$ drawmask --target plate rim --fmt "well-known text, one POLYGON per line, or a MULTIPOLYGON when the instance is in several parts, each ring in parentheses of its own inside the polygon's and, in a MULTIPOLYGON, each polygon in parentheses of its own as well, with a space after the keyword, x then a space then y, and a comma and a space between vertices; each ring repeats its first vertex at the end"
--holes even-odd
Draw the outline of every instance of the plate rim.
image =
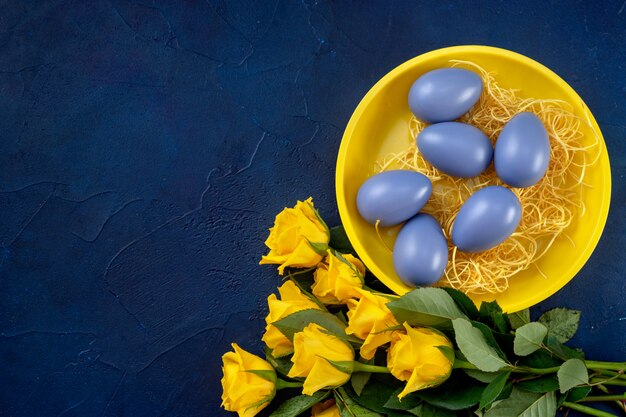
POLYGON ((612 179, 609 156, 602 132, 595 118, 587 105, 574 88, 553 71, 537 61, 522 54, 501 48, 482 45, 458 45, 433 50, 419 55, 402 63, 391 70, 375 83, 360 101, 350 118, 342 137, 337 157, 335 180, 336 197, 340 218, 348 237, 357 253, 369 270, 386 286, 396 294, 403 294, 410 290, 410 286, 386 279, 386 275, 366 253, 363 244, 356 239, 356 231, 347 214, 347 204, 343 182, 347 156, 348 143, 358 123, 370 101, 392 80, 409 68, 429 59, 452 53, 482 52, 494 55, 504 56, 515 61, 535 67, 554 82, 558 84, 575 98, 579 100, 583 111, 589 119, 590 127, 598 134, 600 149, 600 156, 598 163, 602 172, 609 172, 608 176, 604 176, 602 193, 604 197, 600 207, 599 215, 593 230, 579 257, 566 270, 568 276, 562 286, 556 286, 527 299, 522 302, 514 302, 506 306, 505 310, 510 312, 522 310, 547 299, 570 282, 586 263, 597 246, 607 221, 610 206, 612 179))

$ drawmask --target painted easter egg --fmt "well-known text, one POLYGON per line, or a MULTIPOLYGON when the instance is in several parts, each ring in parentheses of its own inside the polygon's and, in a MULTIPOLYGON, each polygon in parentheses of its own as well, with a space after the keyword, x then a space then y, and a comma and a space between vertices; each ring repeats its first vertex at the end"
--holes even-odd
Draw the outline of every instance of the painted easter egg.
POLYGON ((467 252, 478 252, 493 248, 508 238, 516 229, 520 223, 522 212, 521 204, 517 196, 509 189, 499 186, 488 186, 477 191, 469 197, 461 207, 452 227, 452 242, 461 250, 467 252))

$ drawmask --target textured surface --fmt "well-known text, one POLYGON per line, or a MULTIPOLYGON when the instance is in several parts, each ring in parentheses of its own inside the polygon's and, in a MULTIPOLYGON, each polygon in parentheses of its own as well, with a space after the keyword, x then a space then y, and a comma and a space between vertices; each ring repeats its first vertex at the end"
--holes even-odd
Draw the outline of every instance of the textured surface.
POLYGON ((266 231, 279 209, 311 194, 330 225, 338 221, 334 196, 334 165, 342 131, 361 97, 384 73, 413 56, 442 46, 477 43, 505 47, 533 57, 559 73, 581 94, 597 118, 606 138, 613 169, 613 199, 606 230, 590 262, 566 288, 533 310, 534 314, 559 305, 583 310, 580 334, 571 343, 583 347, 591 358, 626 359, 625 257, 626 239, 626 151, 625 6, 624 2, 524 2, 523 10, 506 2, 463 3, 384 1, 365 7, 365 2, 253 1, 83 1, 0 2, 0 268, 0 416, 228 416, 219 409, 220 356, 232 341, 258 353, 267 296, 279 282, 273 267, 258 267, 266 231))

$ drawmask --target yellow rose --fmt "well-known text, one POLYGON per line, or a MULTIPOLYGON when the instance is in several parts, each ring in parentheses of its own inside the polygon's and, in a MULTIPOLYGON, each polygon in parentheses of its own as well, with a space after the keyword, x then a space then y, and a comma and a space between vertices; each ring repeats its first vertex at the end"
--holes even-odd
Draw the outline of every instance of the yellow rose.
POLYGON ((390 300, 383 296, 377 295, 365 290, 359 289, 360 300, 348 300, 347 303, 349 310, 347 314, 348 320, 347 334, 352 334, 365 341, 360 349, 360 356, 368 360, 374 357, 377 348, 391 341, 393 331, 384 331, 391 327, 399 325, 398 323, 386 305, 390 300))
POLYGON ((403 391, 398 395, 400 399, 412 392, 440 384, 448 378, 452 369, 452 363, 436 346, 445 346, 452 348, 451 342, 442 334, 427 328, 412 328, 405 323, 406 334, 398 332, 394 332, 387 358, 387 367, 396 378, 407 383, 403 391))
POLYGON ((312 407, 312 412, 311 417, 340 417, 340 413, 334 399, 330 399, 328 400, 317 404, 312 407))
POLYGON ((240 348, 237 344, 233 343, 234 352, 227 352, 222 356, 223 364, 222 370, 223 374, 221 381, 223 391, 222 396, 222 407, 229 411, 236 411, 240 417, 251 417, 267 406, 274 397, 276 390, 276 378, 275 371, 269 363, 259 357, 240 348), (267 379, 250 371, 265 371, 272 380, 267 379))
POLYGON ((341 255, 347 263, 337 257, 329 250, 325 262, 319 265, 314 273, 314 283, 312 286, 312 292, 319 300, 325 304, 345 304, 349 299, 361 296, 358 291, 363 285, 362 278, 365 273, 365 268, 362 262, 353 256, 348 254, 341 255))
POLYGON ((324 388, 341 386, 349 380, 351 373, 339 370, 328 361, 353 363, 354 353, 350 346, 335 336, 326 333, 325 329, 314 323, 311 323, 300 332, 294 335, 294 354, 291 360, 294 364, 288 374, 289 378, 305 377, 302 394, 312 395, 317 391, 324 388))
POLYGON ((279 300, 274 293, 267 297, 269 312, 265 320, 266 322, 265 333, 262 338, 263 342, 271 349, 273 357, 280 357, 285 356, 293 352, 293 344, 273 323, 295 312, 307 309, 319 309, 318 305, 308 297, 302 293, 298 287, 291 281, 287 281, 278 289, 281 299, 279 300))
POLYGON ((276 216, 274 226, 269 229, 270 234, 265 243, 270 250, 268 254, 262 257, 260 264, 279 264, 278 271, 282 275, 286 267, 312 267, 316 265, 322 260, 323 256, 319 255, 312 247, 309 242, 327 245, 330 239, 330 235, 327 227, 319 216, 310 198, 303 202, 298 201, 294 208, 286 208, 276 216))

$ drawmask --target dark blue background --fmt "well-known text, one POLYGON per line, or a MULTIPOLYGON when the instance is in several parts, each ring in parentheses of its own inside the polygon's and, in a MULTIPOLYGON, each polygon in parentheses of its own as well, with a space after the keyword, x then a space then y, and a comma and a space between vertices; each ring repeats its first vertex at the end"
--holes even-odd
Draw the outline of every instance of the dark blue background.
POLYGON ((0 416, 228 416, 219 409, 221 356, 232 342, 259 353, 267 296, 280 283, 273 267, 256 265, 265 249, 262 243, 277 211, 311 194, 329 225, 338 223, 334 191, 334 166, 342 132, 358 101, 379 78, 403 61, 430 50, 456 44, 487 44, 511 49, 536 59, 556 71, 578 91, 594 113, 604 133, 612 163, 613 199, 606 229, 594 255, 578 276, 555 296, 533 309, 534 315, 555 305, 582 309, 581 331, 571 344, 583 347, 593 359, 626 360, 625 248, 626 80, 626 9, 622 0, 611 2, 381 2, 219 1, 197 2, 167 1, 2 1, 0 8, 0 381, 0 416))

